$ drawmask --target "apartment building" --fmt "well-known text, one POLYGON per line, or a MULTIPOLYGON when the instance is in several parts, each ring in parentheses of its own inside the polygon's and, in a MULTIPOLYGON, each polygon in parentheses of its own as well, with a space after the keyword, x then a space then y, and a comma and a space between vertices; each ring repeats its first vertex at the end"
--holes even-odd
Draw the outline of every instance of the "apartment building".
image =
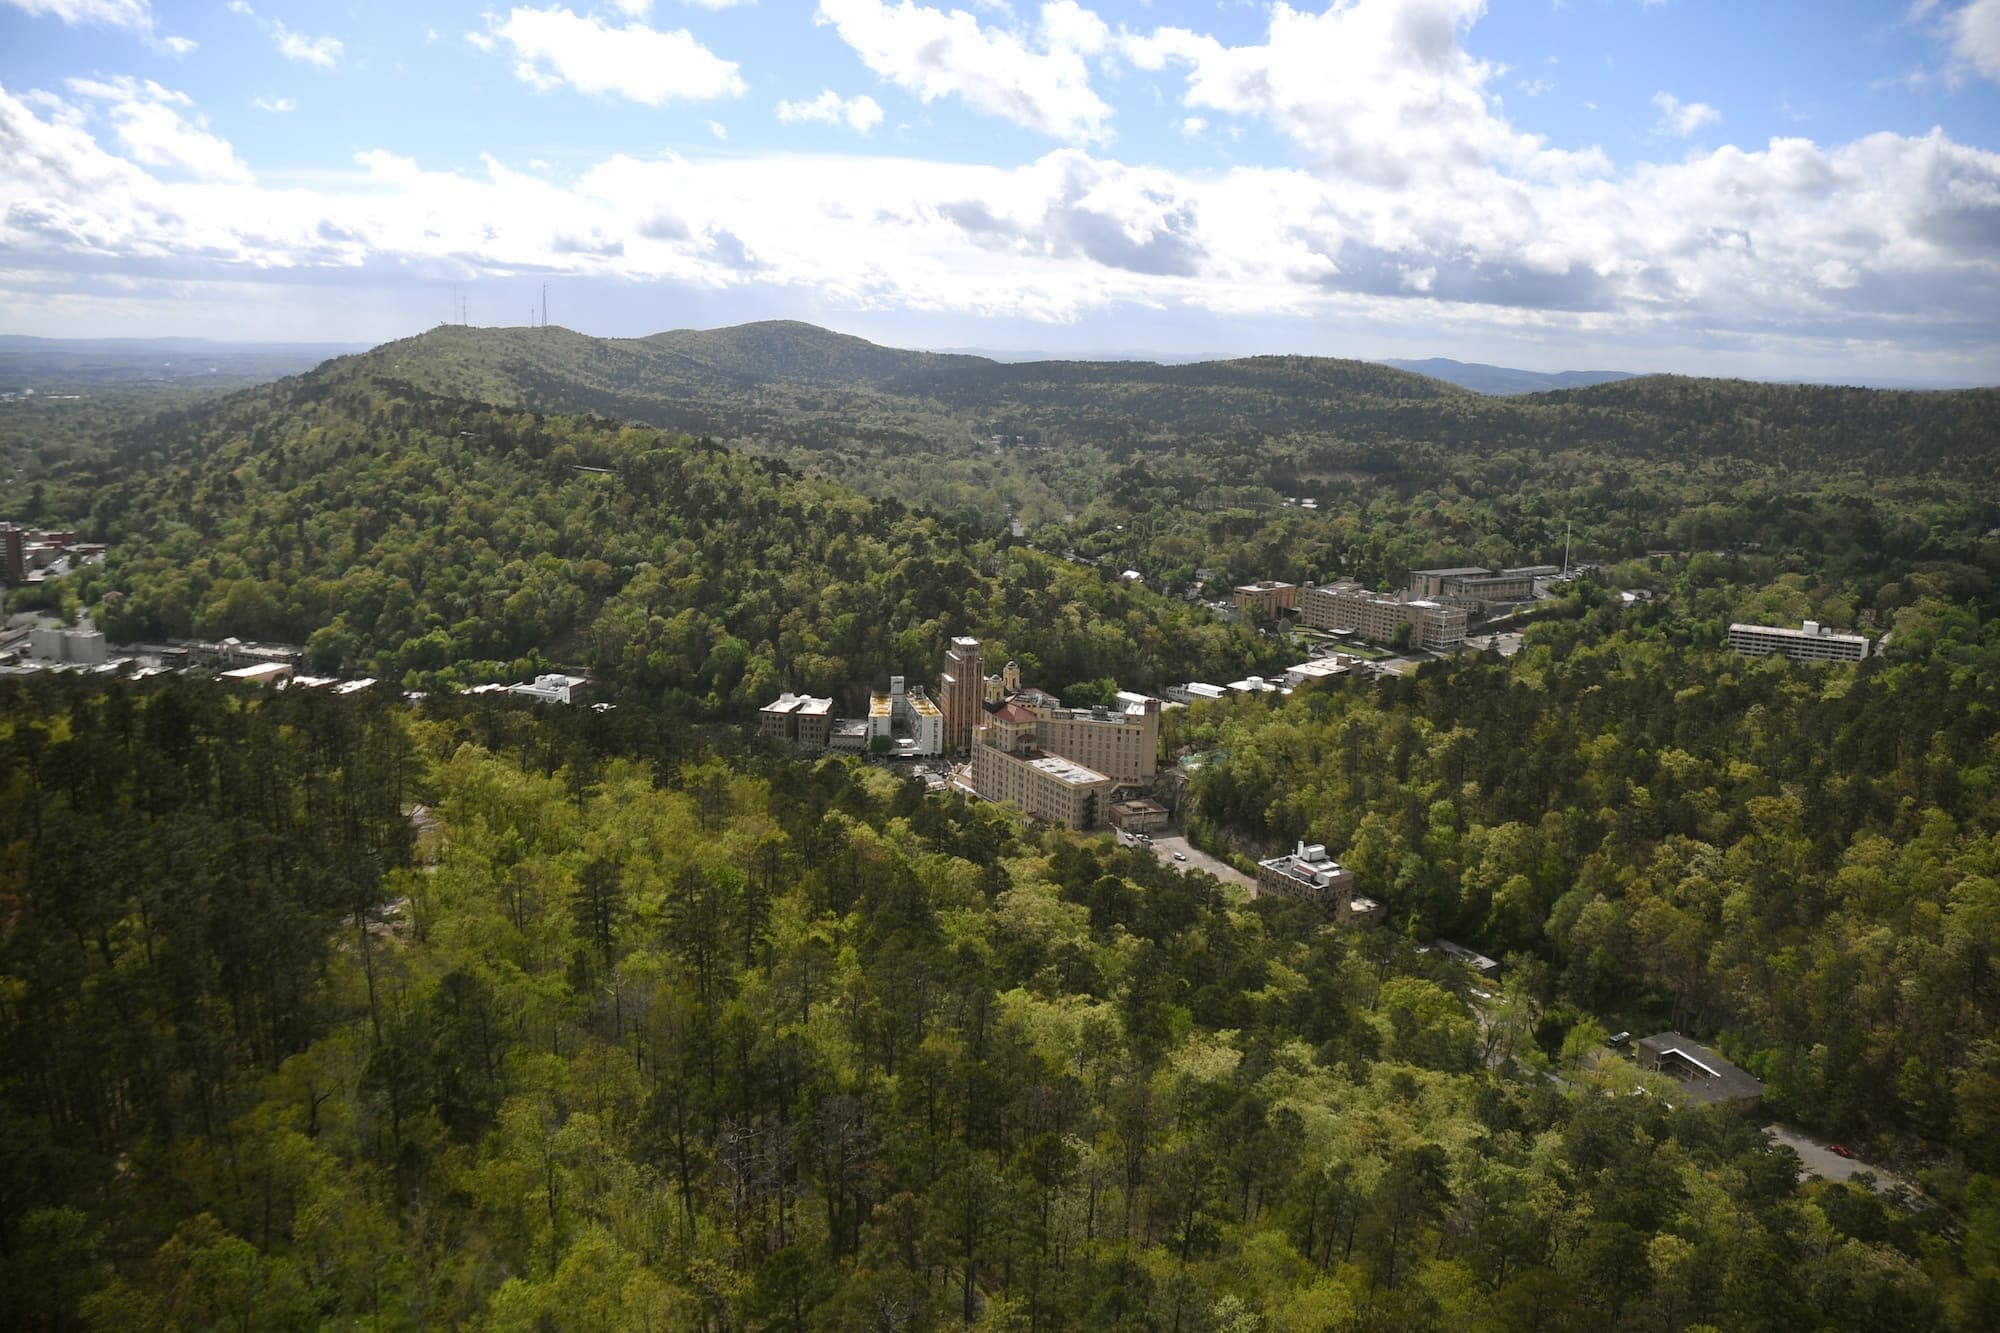
POLYGON ((1836 632, 1816 621, 1806 620, 1800 630, 1732 622, 1728 630, 1728 646, 1740 654, 1753 657, 1780 655, 1795 661, 1825 661, 1852 662, 1864 660, 1871 652, 1870 641, 1863 635, 1836 632))

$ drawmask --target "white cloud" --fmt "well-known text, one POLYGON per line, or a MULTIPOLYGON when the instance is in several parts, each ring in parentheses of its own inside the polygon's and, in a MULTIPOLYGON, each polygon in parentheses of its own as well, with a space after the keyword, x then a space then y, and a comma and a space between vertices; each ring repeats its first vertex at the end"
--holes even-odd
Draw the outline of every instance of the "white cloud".
POLYGON ((92 25, 127 29, 150 34, 157 22, 149 0, 3 0, 8 4, 33 16, 53 17, 70 26, 92 25))
MULTIPOLYGON (((675 100, 702 100, 740 95, 747 89, 735 63, 719 58, 685 30, 661 31, 635 24, 620 28, 561 8, 539 9, 515 8, 503 22, 492 25, 491 35, 508 43, 516 54, 515 74, 541 91, 567 85, 585 93, 621 96, 653 107, 675 100)), ((491 39, 469 38, 483 49, 492 49, 491 39)))
POLYGON ((810 101, 782 101, 776 105, 776 114, 781 122, 817 122, 832 125, 844 124, 863 135, 870 133, 883 119, 883 110, 870 96, 859 95, 851 99, 842 99, 829 88, 810 101))
POLYGON ((198 43, 192 39, 178 36, 158 36, 157 19, 150 0, 0 0, 4 3, 33 16, 55 18, 69 26, 99 26, 126 30, 139 35, 158 49, 174 56, 184 56, 197 49, 198 43))
POLYGON ((1972 0, 1967 4, 1946 16, 1944 21, 1951 48, 1953 72, 1960 75, 1969 69, 1993 82, 2000 83, 2000 0, 1972 0))
POLYGON ((323 68, 333 68, 343 50, 343 42, 331 36, 310 37, 290 30, 281 22, 274 21, 271 26, 272 36, 278 50, 287 58, 323 68))
POLYGON ((1107 138, 1111 108, 1093 90, 1085 57, 1107 50, 1111 35, 1099 17, 1070 0, 1055 0, 1042 6, 1035 34, 987 26, 965 10, 946 11, 904 0, 820 0, 815 22, 831 25, 871 70, 928 102, 956 96, 975 110, 1058 139, 1082 142, 1107 138))
POLYGON ((713 11, 720 11, 741 5, 755 3, 755 0, 683 0, 683 3, 691 4, 695 6, 713 11))
POLYGON ((1459 37, 1484 10, 1484 0, 1354 0, 1319 14, 1301 13, 1282 3, 1272 6, 1266 40, 1261 44, 1227 47, 1212 36, 1172 27, 1121 34, 1120 48, 1141 70, 1186 69, 1184 103, 1189 108, 1264 119, 1290 138, 1316 171, 1380 184, 1445 186, 1454 180, 1477 181, 1495 167, 1536 174, 1590 173, 1603 169, 1601 154, 1549 151, 1539 137, 1516 132, 1495 112, 1485 88, 1501 71, 1465 52, 1459 37))
POLYGON ((709 118, 705 124, 712 137, 719 141, 726 141, 728 137, 728 130, 725 124, 709 118))
POLYGON ((261 110, 274 113, 288 113, 296 109, 296 104, 292 99, 283 97, 269 98, 260 96, 253 99, 252 105, 261 110))
POLYGON ((254 7, 245 0, 228 0, 225 8, 230 12, 247 16, 254 14, 254 7))
POLYGON ((613 5, 628 18, 634 20, 644 20, 649 17, 652 7, 652 0, 613 0, 613 5))
POLYGON ((1204 118, 1196 116, 1187 116, 1180 122, 1180 131, 1185 137, 1194 138, 1200 136, 1208 127, 1208 123, 1204 118))
POLYGON ((253 176, 228 143, 208 131, 205 117, 182 112, 191 103, 187 95, 151 82, 121 77, 108 80, 70 79, 67 85, 72 93, 102 104, 120 144, 133 159, 146 165, 176 169, 206 180, 248 183, 253 176))
POLYGON ((1702 102, 1683 103, 1672 94, 1660 90, 1652 97, 1652 104, 1661 110, 1661 118, 1654 127, 1656 133, 1684 138, 1688 137, 1704 126, 1720 122, 1722 113, 1702 102))
POLYGON ((1270 42, 1234 49, 1163 29, 1129 41, 1142 59, 1188 71, 1179 123, 1227 114, 1277 125, 1302 149, 1298 165, 1177 173, 1066 146, 1015 168, 855 154, 610 158, 554 181, 492 163, 463 175, 378 152, 363 155, 354 181, 262 188, 175 92, 126 81, 73 88, 80 101, 0 90, 0 137, 10 166, 0 177, 0 312, 35 273, 36 291, 69 290, 77 273, 123 282, 152 264, 221 284, 253 272, 370 274, 558 272, 584 278, 753 290, 767 308, 785 299, 825 311, 921 311, 1073 322, 1103 310, 1198 311, 1213 319, 1308 319, 1314 327, 1406 327, 1647 347, 1756 344, 1856 362, 1886 347, 1896 357, 2000 365, 2000 154, 1930 135, 1878 134, 1834 146, 1791 137, 1615 171, 1598 155, 1553 152, 1508 124, 1487 88, 1498 75, 1464 57, 1451 4, 1358 0, 1331 18, 1380 24, 1333 30, 1349 42, 1328 47, 1327 18, 1273 13, 1270 42), (1445 19, 1446 41, 1416 59, 1376 8, 1445 19), (1294 43, 1311 43, 1304 59, 1337 58, 1316 89, 1290 63, 1294 43), (1336 82, 1365 75, 1385 105, 1378 112, 1336 82), (1408 134, 1371 147, 1367 135, 1400 123, 1408 134))

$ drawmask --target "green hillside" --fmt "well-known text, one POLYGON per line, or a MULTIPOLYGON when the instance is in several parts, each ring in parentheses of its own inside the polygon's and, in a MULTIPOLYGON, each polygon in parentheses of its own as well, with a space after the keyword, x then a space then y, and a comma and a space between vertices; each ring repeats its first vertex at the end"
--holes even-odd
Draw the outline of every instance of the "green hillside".
POLYGON ((516 672, 547 660, 574 663, 655 698, 664 692, 697 712, 739 714, 788 687, 849 696, 894 672, 928 680, 953 634, 989 637, 1054 687, 1105 677, 1144 686, 1271 665, 1277 646, 1105 574, 793 473, 783 464, 601 419, 546 416, 446 398, 372 378, 352 362, 157 422, 129 437, 119 458, 72 478, 92 529, 114 547, 109 564, 76 577, 64 592, 94 607, 114 641, 224 634, 309 643, 315 663, 445 683, 516 672))

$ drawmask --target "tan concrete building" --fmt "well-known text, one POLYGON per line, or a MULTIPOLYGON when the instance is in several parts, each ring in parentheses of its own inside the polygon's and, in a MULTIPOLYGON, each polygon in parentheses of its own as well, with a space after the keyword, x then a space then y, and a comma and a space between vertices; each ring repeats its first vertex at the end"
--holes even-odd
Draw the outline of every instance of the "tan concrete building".
POLYGON ((942 745, 950 753, 969 748, 982 717, 986 683, 981 642, 976 638, 955 637, 947 650, 940 679, 938 705, 941 711, 942 745))
POLYGON ((1392 643, 1399 625, 1411 625, 1410 645, 1432 651, 1449 651, 1464 643, 1466 610, 1423 598, 1409 598, 1374 592, 1353 581, 1344 580, 1337 583, 1305 589, 1300 603, 1302 623, 1309 627, 1328 630, 1350 630, 1373 642, 1392 643))
POLYGON ((1237 614, 1248 614, 1271 618, 1298 605, 1298 588, 1294 584, 1270 580, 1262 580, 1255 583, 1237 586, 1233 590, 1237 614))
POLYGON ((982 743, 974 746, 972 772, 974 788, 988 800, 1014 803, 1032 817, 1079 830, 1093 828, 1104 822, 1111 795, 1118 785, 1114 779, 1059 756, 1032 749, 1012 752, 982 743))

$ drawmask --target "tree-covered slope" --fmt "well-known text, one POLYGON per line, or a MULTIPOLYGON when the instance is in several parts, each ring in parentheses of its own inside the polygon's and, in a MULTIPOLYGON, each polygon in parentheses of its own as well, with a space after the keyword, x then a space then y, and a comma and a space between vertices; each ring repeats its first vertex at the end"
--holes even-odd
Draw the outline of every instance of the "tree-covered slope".
POLYGON ((1270 664, 1272 647, 1170 600, 1078 566, 790 472, 783 464, 603 420, 533 414, 435 396, 346 366, 250 392, 137 431, 118 460, 86 473, 90 529, 114 548, 106 568, 85 572, 70 591, 98 608, 115 642, 195 633, 309 642, 316 662, 447 681, 525 669, 544 659, 578 663, 634 689, 668 692, 709 713, 754 707, 785 686, 850 696, 894 672, 928 680, 952 634, 975 633, 1021 655, 1036 677, 1055 687, 1109 676, 1140 686, 1270 664))
POLYGON ((1857 1184, 1797 1180, 1798 1161, 1739 1115, 1667 1107, 1662 1089, 1578 1031, 1541 1034, 1525 1001, 1474 1008, 1471 975, 1389 931, 1339 929, 1299 904, 1251 902, 1111 842, 1025 828, 1004 810, 922 792, 857 764, 639 760, 603 744, 619 717, 490 706, 418 717, 382 698, 230 693, 203 681, 0 683, 0 744, 11 758, 0 829, 20 860, 0 892, 0 1277, 10 1328, 113 1331, 450 1328, 635 1333, 1001 1329, 1129 1333, 1361 1330, 1972 1330, 1992 1327, 2000 1217, 1991 1179, 1949 1164, 1926 1174, 1938 1205, 1908 1212, 1857 1184), (431 807, 417 849, 392 817, 413 798, 431 807), (145 874, 87 874, 124 852, 150 857, 145 874))

